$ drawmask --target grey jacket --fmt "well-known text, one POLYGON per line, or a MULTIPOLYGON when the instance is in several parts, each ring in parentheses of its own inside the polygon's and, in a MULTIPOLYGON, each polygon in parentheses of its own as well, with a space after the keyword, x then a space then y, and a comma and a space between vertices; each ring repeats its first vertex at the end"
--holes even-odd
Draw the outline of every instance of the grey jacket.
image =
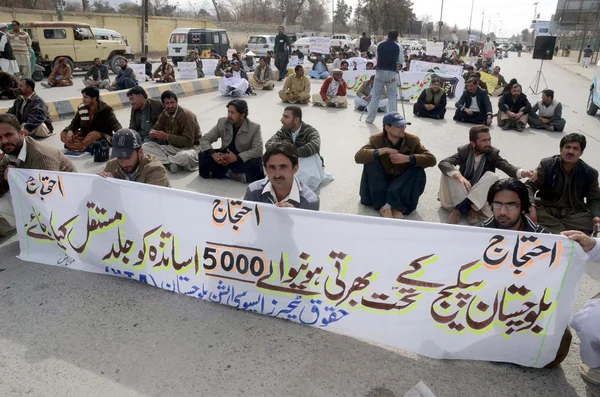
MULTIPOLYGON (((261 158, 263 154, 263 142, 260 125, 249 120, 245 119, 236 136, 235 145, 239 153, 239 157, 245 162, 254 158, 261 158)), ((219 119, 216 125, 206 134, 201 137, 199 142, 202 152, 213 150, 212 144, 221 138, 221 149, 226 149, 230 144, 233 138, 233 127, 227 123, 227 117, 219 119)))
MULTIPOLYGON (((273 72, 270 66, 269 65, 265 65, 266 72, 265 75, 264 82, 272 81, 273 79, 273 72)), ((261 73, 263 68, 259 65, 255 70, 253 76, 254 80, 257 82, 259 81, 259 77, 261 73)))
MULTIPOLYGON (((269 181, 267 177, 263 179, 256 181, 248 185, 246 192, 243 199, 249 201, 264 203, 274 204, 271 194, 262 192, 269 181)), ((319 211, 320 201, 317 195, 300 181, 298 180, 300 192, 300 203, 291 200, 288 202, 296 208, 319 211)))

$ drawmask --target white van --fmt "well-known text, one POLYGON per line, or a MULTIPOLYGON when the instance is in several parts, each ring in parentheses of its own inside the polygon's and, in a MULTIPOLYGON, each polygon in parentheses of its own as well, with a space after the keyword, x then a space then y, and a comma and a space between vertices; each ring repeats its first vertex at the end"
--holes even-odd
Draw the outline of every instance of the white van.
POLYGON ((229 39, 226 30, 222 29, 186 28, 178 28, 172 32, 168 40, 168 55, 172 60, 174 64, 182 61, 188 54, 192 50, 198 51, 200 58, 210 58, 210 50, 214 50, 218 55, 226 55, 229 48, 229 39))
POLYGON ((118 32, 114 30, 109 29, 99 28, 92 27, 91 29, 93 34, 98 42, 107 41, 117 41, 121 42, 126 45, 128 54, 132 53, 131 47, 128 43, 127 38, 118 32))

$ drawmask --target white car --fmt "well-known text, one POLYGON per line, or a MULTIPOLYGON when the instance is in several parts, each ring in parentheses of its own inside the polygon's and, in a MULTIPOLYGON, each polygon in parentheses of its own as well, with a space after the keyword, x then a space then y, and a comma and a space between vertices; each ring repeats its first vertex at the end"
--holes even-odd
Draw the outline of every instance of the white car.
POLYGON ((266 56, 268 51, 274 51, 275 35, 253 35, 248 38, 248 41, 245 47, 247 52, 251 51, 258 56, 266 56))
POLYGON ((305 37, 299 39, 291 45, 292 52, 293 51, 298 50, 300 51, 306 56, 310 55, 310 39, 309 37, 305 37))
POLYGON ((336 34, 332 36, 331 41, 331 47, 338 47, 342 48, 347 47, 351 49, 357 48, 356 47, 354 43, 354 39, 352 36, 345 34, 336 34))

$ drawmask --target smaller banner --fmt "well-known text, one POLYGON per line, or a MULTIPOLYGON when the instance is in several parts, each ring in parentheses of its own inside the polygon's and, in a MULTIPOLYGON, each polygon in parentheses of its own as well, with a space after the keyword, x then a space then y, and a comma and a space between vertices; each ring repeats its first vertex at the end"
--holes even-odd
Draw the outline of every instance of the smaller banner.
MULTIPOLYGON (((178 65, 179 72, 179 76, 177 76, 181 79, 197 79, 198 77, 196 66, 196 62, 179 62, 178 65)), ((213 75, 214 73, 214 68, 213 70, 213 75)), ((204 68, 204 63, 203 66, 204 68)))
POLYGON ((349 68, 353 70, 356 64, 356 71, 366 71, 366 65, 369 60, 359 57, 348 58, 349 68))
POLYGON ((459 76, 463 74, 463 67, 459 65, 453 65, 436 63, 414 60, 410 62, 410 72, 424 72, 426 73, 432 70, 435 72, 443 73, 443 74, 459 76))
POLYGON ((130 64, 127 66, 131 67, 135 74, 138 82, 144 82, 148 80, 148 77, 145 73, 145 64, 130 64))
POLYGON ((310 52, 320 54, 329 54, 331 45, 331 38, 327 37, 310 37, 309 43, 310 47, 310 52))
POLYGON ((431 56, 442 57, 443 54, 444 46, 443 42, 439 42, 427 41, 426 44, 426 55, 431 56))
POLYGON ((295 56, 290 56, 288 64, 288 68, 295 68, 295 66, 297 66, 299 62, 299 60, 298 56, 294 55, 295 56))
MULTIPOLYGON (((207 76, 213 76, 219 61, 218 59, 202 59, 203 71, 206 77, 207 76)), ((179 65, 181 64, 180 62, 179 65)))
POLYGON ((489 91, 492 92, 494 91, 498 84, 498 78, 495 76, 491 74, 483 72, 480 72, 481 76, 481 81, 483 81, 487 86, 489 91))

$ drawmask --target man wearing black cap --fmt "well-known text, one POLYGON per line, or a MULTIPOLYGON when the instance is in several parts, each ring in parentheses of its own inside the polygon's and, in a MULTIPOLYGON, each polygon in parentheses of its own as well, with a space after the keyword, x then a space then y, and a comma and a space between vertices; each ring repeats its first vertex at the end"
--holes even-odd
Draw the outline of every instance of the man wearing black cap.
POLYGON ((424 168, 433 167, 436 163, 436 157, 424 147, 417 136, 405 132, 407 123, 398 112, 392 112, 385 115, 383 119, 383 131, 371 136, 368 144, 361 148, 355 155, 356 164, 364 164, 360 187, 361 204, 370 206, 379 211, 382 217, 402 219, 416 209, 420 195, 424 192, 426 181, 424 168))
POLYGON ((106 165, 104 170, 97 174, 106 178, 113 178, 166 187, 171 187, 166 170, 160 161, 151 155, 145 154, 142 148, 142 139, 139 133, 131 129, 126 128, 118 131, 114 134, 113 139, 112 159, 106 165))

